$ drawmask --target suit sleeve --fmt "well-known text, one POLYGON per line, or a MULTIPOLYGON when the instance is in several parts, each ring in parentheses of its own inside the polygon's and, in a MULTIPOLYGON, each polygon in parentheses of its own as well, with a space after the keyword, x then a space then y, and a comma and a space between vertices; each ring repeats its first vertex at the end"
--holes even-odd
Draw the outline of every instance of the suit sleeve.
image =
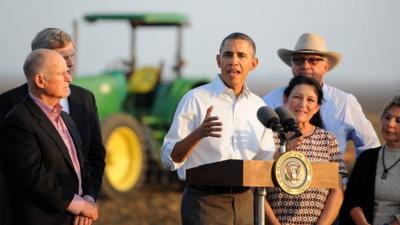
POLYGON ((5 116, 9 110, 10 107, 8 105, 10 104, 8 104, 6 96, 3 94, 1 95, 0 96, 0 121, 2 121, 5 117, 5 116))
POLYGON ((103 144, 100 125, 99 120, 96 103, 93 94, 90 94, 90 98, 91 102, 90 106, 92 115, 90 115, 90 121, 91 137, 89 149, 87 157, 85 159, 85 176, 84 193, 89 195, 96 199, 101 186, 104 171, 105 163, 105 154, 106 150, 103 144))
POLYGON ((42 158, 41 150, 38 145, 34 131, 26 126, 26 121, 22 121, 19 117, 11 116, 4 122, 1 132, 1 136, 3 145, 3 150, 2 152, 7 173, 15 184, 25 192, 30 193, 38 201, 60 212, 64 212, 74 197, 74 191, 60 184, 56 176, 52 171, 47 169, 45 163, 42 158))

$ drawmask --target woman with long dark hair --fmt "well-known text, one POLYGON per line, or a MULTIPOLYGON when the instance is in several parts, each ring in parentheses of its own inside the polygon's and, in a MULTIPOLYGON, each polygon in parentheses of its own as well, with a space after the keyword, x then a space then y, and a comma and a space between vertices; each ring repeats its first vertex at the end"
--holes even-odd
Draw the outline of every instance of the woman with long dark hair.
MULTIPOLYGON (((333 133, 324 130, 322 121, 319 115, 319 109, 323 99, 321 87, 315 79, 303 76, 296 76, 290 82, 284 93, 284 105, 292 112, 296 119, 303 136, 288 142, 287 150, 302 152, 310 161, 331 162, 340 162, 339 173, 345 173, 345 169, 343 161, 341 157, 336 139, 333 133)), ((343 198, 342 188, 310 188, 298 195, 291 195, 286 193, 279 187, 267 188, 266 215, 267 223, 275 225, 281 224, 286 225, 332 224, 338 215, 343 198)))

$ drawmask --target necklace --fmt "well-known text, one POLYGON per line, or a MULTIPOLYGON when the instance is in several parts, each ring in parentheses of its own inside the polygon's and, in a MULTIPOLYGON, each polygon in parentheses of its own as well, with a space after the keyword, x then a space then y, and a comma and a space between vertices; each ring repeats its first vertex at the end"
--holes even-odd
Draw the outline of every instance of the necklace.
POLYGON ((382 149, 382 161, 384 170, 382 175, 381 178, 381 179, 385 180, 387 177, 387 175, 390 169, 391 169, 397 164, 400 162, 400 158, 395 161, 391 166, 387 168, 385 164, 385 159, 384 161, 385 155, 385 144, 382 149))

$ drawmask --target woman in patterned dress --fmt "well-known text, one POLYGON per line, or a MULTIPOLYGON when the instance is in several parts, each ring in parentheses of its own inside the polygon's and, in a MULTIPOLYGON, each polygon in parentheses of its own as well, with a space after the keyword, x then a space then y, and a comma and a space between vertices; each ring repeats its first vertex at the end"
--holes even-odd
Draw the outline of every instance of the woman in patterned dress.
POLYGON ((380 147, 366 150, 361 153, 357 160, 349 180, 340 216, 340 224, 347 225, 357 224, 358 225, 380 225, 385 224, 396 225, 400 225, 400 95, 397 95, 385 106, 381 115, 381 135, 385 143, 380 147))
MULTIPOLYGON (((339 162, 339 173, 344 174, 346 173, 344 164, 340 154, 337 142, 334 134, 323 129, 322 121, 319 115, 319 109, 323 99, 322 88, 315 79, 303 76, 296 76, 290 82, 284 93, 284 104, 295 116, 303 136, 287 143, 287 150, 302 152, 310 161, 329 162, 339 162)), ((286 193, 278 187, 267 188, 267 198, 265 206, 267 224, 278 225, 307 225, 316 224, 320 225, 324 224, 329 225, 333 223, 338 215, 343 198, 343 193, 342 188, 310 188, 301 194, 297 195, 291 195, 286 193)), ((275 140, 277 147, 280 140, 275 140)))

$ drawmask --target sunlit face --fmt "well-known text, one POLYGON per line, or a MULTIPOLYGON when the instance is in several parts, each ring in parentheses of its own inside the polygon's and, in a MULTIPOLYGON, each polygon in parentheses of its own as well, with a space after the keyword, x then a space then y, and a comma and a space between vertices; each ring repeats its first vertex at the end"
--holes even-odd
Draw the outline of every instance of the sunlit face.
POLYGON ((67 66, 69 70, 68 72, 72 75, 75 71, 76 67, 75 58, 75 48, 72 42, 69 42, 65 47, 61 48, 53 49, 62 55, 67 64, 67 66))
POLYGON ((327 72, 329 68, 329 65, 327 61, 322 56, 314 54, 298 54, 293 56, 292 57, 292 72, 293 76, 303 75, 306 76, 312 77, 315 79, 322 85, 323 81, 323 77, 327 72))
POLYGON ((258 59, 254 55, 254 49, 248 41, 244 40, 231 40, 227 39, 219 55, 217 55, 217 63, 221 71, 221 78, 225 85, 230 88, 234 90, 235 95, 238 96, 241 92, 246 79, 248 75, 251 70, 255 69, 258 63, 258 59))
POLYGON ((400 107, 396 106, 392 106, 384 113, 381 119, 381 130, 383 139, 388 143, 396 143, 397 147, 400 147, 400 107))
POLYGON ((285 100, 285 105, 295 116, 298 123, 309 123, 314 114, 319 110, 318 99, 316 92, 314 87, 306 84, 301 84, 294 87, 291 92, 289 96, 285 100))
POLYGON ((44 64, 44 69, 41 75, 41 79, 40 86, 43 92, 47 99, 58 100, 65 97, 69 95, 69 85, 72 80, 71 76, 68 72, 68 68, 65 59, 60 55, 55 52, 48 56, 47 60, 44 64))

